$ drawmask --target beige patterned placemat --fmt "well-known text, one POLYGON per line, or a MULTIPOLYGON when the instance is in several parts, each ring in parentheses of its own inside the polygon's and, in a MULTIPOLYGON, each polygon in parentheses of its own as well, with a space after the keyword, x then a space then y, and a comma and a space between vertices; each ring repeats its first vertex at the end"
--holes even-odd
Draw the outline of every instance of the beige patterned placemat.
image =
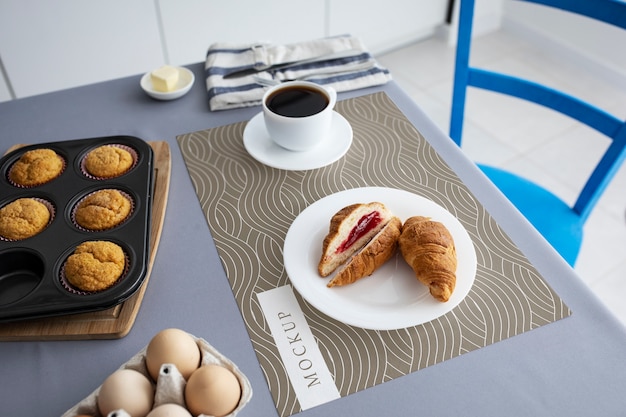
POLYGON ((289 279, 283 267, 282 248, 288 228, 301 211, 314 202, 330 194, 357 187, 378 186, 402 189, 427 197, 451 212, 467 230, 474 244, 478 260, 476 279, 468 296, 453 310, 441 317, 425 324, 400 330, 384 331, 367 330, 347 325, 331 319, 311 306, 296 293, 298 301, 341 395, 345 396, 569 316, 571 312, 466 187, 384 92, 338 102, 336 110, 351 123, 355 139, 348 153, 340 160, 323 168, 307 171, 285 171, 261 165, 246 152, 242 140, 245 122, 182 135, 177 139, 228 278, 280 415, 286 417, 302 410, 293 390, 258 302, 257 294, 289 284, 289 279))

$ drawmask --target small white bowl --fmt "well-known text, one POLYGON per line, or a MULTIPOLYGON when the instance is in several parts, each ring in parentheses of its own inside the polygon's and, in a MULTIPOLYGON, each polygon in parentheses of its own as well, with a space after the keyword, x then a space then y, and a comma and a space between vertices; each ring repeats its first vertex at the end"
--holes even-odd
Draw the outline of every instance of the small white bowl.
POLYGON ((167 92, 156 91, 153 87, 151 79, 151 72, 146 73, 141 79, 140 84, 143 90, 151 97, 158 100, 173 100, 181 97, 187 93, 191 88, 195 80, 193 72, 186 68, 182 67, 175 67, 179 72, 179 78, 176 86, 174 90, 167 92))

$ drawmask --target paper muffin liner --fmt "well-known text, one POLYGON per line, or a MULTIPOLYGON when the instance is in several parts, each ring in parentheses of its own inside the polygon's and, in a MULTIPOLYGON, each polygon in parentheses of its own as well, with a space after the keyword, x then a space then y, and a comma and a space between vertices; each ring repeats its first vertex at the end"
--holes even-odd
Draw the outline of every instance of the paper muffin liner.
POLYGON ((97 232, 101 232, 119 227, 120 226, 130 219, 135 209, 135 202, 133 197, 129 194, 119 189, 113 188, 104 188, 92 192, 86 195, 77 201, 73 208, 72 208, 70 216, 72 224, 78 229, 82 231, 92 233, 97 232), (83 201, 90 196, 100 191, 104 191, 105 190, 113 190, 117 191, 125 198, 129 201, 131 206, 128 215, 122 220, 118 223, 110 227, 102 229, 89 229, 77 223, 75 215, 78 208, 83 201))
MULTIPOLYGON (((54 205, 49 201, 45 199, 37 197, 19 197, 22 198, 30 198, 43 204, 48 210, 50 214, 50 218, 47 224, 42 230, 35 234, 31 236, 27 237, 23 239, 10 239, 0 235, 0 241, 13 242, 27 239, 35 236, 44 232, 49 226, 55 218, 56 212, 54 205)), ((9 204, 10 204, 18 199, 9 202, 1 207, 4 207, 9 204)))
POLYGON ((138 162, 138 154, 136 150, 131 147, 125 145, 119 144, 107 144, 95 147, 85 154, 82 158, 80 162, 80 167, 82 174, 91 179, 96 180, 109 180, 118 177, 127 173, 133 170, 136 166, 138 162), (125 150, 130 153, 133 161, 130 167, 125 171, 118 174, 114 176, 108 177, 102 177, 96 176, 88 172, 86 168, 85 163, 87 156, 90 152, 103 146, 111 146, 119 148, 125 150))
MULTIPOLYGON (((201 351, 201 366, 211 364, 223 366, 232 372, 238 380, 241 388, 241 396, 238 406, 229 414, 224 417, 234 417, 248 404, 252 397, 252 388, 248 379, 233 362, 222 354, 204 339, 192 335, 201 351)), ((156 382, 153 409, 163 404, 172 403, 185 407, 184 394, 186 382, 174 364, 163 364, 156 382)), ((62 417, 72 417, 82 414, 100 416, 97 405, 97 399, 100 388, 99 387, 73 407, 64 413, 62 417)), ((145 363, 147 345, 118 369, 130 369, 140 372, 152 381, 145 363)), ((117 417, 121 417, 127 414, 122 410, 111 412, 109 416, 113 414, 117 417)), ((197 417, 211 417, 202 414, 197 417)))
POLYGON ((39 182, 35 184, 25 185, 14 182, 11 178, 11 171, 14 169, 15 165, 19 160, 19 158, 14 161, 9 169, 8 169, 6 174, 8 182, 15 187, 23 189, 27 189, 37 187, 50 182, 54 180, 60 176, 65 170, 67 166, 67 162, 64 157, 57 153, 57 157, 62 161, 62 165, 61 169, 58 174, 54 177, 46 181, 39 182))
POLYGON ((121 274, 116 281, 106 288, 96 291, 86 291, 79 288, 71 284, 67 278, 65 272, 65 267, 68 259, 74 252, 69 253, 63 262, 59 272, 59 280, 63 288, 67 291, 73 294, 77 295, 86 296, 103 292, 112 288, 116 286, 126 278, 130 269, 130 258, 125 250, 122 248, 124 253, 125 263, 124 269, 121 274))

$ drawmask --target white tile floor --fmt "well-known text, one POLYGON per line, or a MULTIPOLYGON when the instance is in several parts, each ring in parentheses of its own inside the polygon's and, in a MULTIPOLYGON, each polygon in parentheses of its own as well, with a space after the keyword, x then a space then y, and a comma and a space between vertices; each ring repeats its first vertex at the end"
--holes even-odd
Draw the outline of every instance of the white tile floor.
MULTIPOLYGON (((476 89, 469 89, 462 149, 475 161, 497 166, 504 166, 541 184, 569 202, 573 202, 597 157, 608 146, 609 140, 591 129, 557 113, 523 101, 476 89)), ((471 63, 528 77, 571 92, 621 117, 626 117, 626 86, 610 83, 596 71, 587 71, 584 65, 568 66, 564 57, 516 33, 503 29, 481 37, 474 41, 471 63)), ((619 319, 626 325, 626 164, 624 164, 591 215, 586 226, 583 245, 575 269, 582 279, 619 319)), ((432 38, 377 57, 391 72, 394 78, 439 126, 444 132, 448 132, 455 49, 439 38, 432 38)))

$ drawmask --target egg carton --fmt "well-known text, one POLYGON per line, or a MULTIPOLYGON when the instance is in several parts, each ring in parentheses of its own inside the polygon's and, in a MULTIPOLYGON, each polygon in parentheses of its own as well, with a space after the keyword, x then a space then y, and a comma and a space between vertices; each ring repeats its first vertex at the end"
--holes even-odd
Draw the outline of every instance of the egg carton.
MULTIPOLYGON (((186 381, 174 364, 163 364, 156 382, 153 409, 162 404, 173 403, 186 408, 184 393, 186 381)), ((252 388, 248 379, 233 362, 223 355, 205 340, 192 335, 201 350, 201 361, 200 366, 212 364, 223 366, 234 374, 238 380, 241 387, 241 396, 238 406, 229 414, 224 417, 235 417, 252 398, 252 388)), ((131 417, 123 410, 117 410, 110 413, 106 416, 101 415, 97 406, 97 400, 100 388, 99 387, 73 407, 64 413, 61 417, 74 417, 82 414, 91 415, 95 417, 131 417)), ((139 372, 146 376, 152 381, 147 369, 145 361, 147 345, 118 369, 131 369, 139 372)), ((197 417, 215 417, 202 414, 197 417)))

